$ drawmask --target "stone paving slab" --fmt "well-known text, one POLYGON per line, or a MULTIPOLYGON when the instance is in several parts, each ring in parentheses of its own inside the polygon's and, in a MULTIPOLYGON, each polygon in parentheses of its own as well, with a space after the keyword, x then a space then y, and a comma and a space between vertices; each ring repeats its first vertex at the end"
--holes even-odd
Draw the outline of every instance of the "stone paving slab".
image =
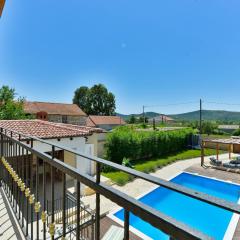
POLYGON ((11 213, 11 212, 4 196, 4 194, 0 188, 0 239, 3 240, 23 240, 25 239, 18 230, 18 228, 13 216, 11 213))

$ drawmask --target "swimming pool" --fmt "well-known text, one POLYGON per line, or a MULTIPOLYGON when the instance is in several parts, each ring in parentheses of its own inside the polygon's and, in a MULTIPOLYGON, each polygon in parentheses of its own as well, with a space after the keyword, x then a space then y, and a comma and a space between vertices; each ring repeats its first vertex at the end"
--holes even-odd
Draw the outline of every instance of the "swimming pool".
MULTIPOLYGON (((187 224, 192 227, 201 231, 217 240, 224 239, 231 239, 235 229, 239 216, 228 211, 208 204, 162 187, 157 187, 157 188, 140 198, 138 199, 142 202, 162 212, 167 215, 187 224)), ((240 186, 236 184, 221 181, 189 173, 184 172, 170 180, 170 181, 201 192, 233 202, 237 203, 239 200, 240 186)), ((153 239, 169 240, 168 236, 159 230, 132 214, 130 214, 130 226, 140 232, 153 239)), ((123 221, 124 217, 124 211, 121 209, 112 215, 113 219, 117 219, 123 221)))

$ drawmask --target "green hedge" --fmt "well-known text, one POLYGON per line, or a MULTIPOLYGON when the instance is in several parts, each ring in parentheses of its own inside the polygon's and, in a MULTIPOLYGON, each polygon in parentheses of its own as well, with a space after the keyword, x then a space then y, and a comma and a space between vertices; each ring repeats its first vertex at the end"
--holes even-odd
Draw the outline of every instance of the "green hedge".
POLYGON ((124 157, 134 160, 153 157, 159 157, 171 153, 179 152, 187 147, 190 137, 194 131, 189 128, 179 130, 169 131, 137 131, 130 127, 124 126, 116 129, 111 133, 109 133, 107 139, 105 147, 106 147, 106 158, 111 161, 117 163, 121 164, 124 157))

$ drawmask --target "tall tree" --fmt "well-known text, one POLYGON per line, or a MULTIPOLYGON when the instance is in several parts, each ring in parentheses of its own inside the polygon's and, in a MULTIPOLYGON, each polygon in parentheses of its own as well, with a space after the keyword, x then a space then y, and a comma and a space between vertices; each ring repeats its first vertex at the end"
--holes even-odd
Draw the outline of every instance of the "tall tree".
POLYGON ((103 84, 99 84, 95 85, 91 88, 85 87, 81 87, 76 90, 74 94, 73 103, 77 104, 79 107, 89 115, 114 115, 116 106, 115 105, 115 96, 110 92, 107 89, 103 84))
POLYGON ((132 114, 129 120, 129 123, 132 124, 136 123, 136 117, 133 115, 132 114))
POLYGON ((14 99, 16 95, 15 89, 11 88, 10 88, 7 86, 2 86, 0 89, 0 119, 3 120, 19 119, 23 119, 27 117, 26 116, 23 109, 23 103, 24 99, 22 98, 20 98, 16 100, 14 99))
POLYGON ((78 105, 85 113, 88 113, 90 109, 89 100, 88 101, 89 97, 90 89, 88 87, 84 86, 81 87, 75 90, 74 94, 73 103, 78 105))
POLYGON ((4 104, 5 103, 9 101, 13 101, 15 96, 16 96, 16 93, 14 88, 10 88, 9 86, 3 85, 0 90, 0 103, 4 104))

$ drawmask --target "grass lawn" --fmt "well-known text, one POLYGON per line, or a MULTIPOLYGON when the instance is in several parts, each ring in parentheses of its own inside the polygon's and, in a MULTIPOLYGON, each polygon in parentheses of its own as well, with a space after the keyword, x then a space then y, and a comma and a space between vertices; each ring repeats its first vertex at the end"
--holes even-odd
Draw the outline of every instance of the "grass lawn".
POLYGON ((212 134, 208 135, 206 134, 202 134, 202 136, 205 140, 205 138, 210 139, 208 138, 213 139, 222 139, 229 138, 232 136, 230 134, 226 135, 228 134, 220 135, 212 134))
MULTIPOLYGON (((160 158, 151 159, 145 160, 147 159, 140 160, 133 162, 134 168, 135 169, 142 172, 148 173, 156 171, 159 168, 161 168, 167 165, 180 160, 184 160, 193 158, 200 157, 202 151, 198 150, 185 150, 185 151, 172 155, 160 158)), ((106 173, 101 173, 105 176, 109 178, 115 183, 119 185, 124 185, 128 182, 133 180, 135 178, 134 177, 126 173, 119 171, 113 171, 106 173)), ((204 153, 207 156, 216 154, 216 150, 210 149, 205 149, 204 153)), ((224 151, 220 151, 221 154, 224 151)))

